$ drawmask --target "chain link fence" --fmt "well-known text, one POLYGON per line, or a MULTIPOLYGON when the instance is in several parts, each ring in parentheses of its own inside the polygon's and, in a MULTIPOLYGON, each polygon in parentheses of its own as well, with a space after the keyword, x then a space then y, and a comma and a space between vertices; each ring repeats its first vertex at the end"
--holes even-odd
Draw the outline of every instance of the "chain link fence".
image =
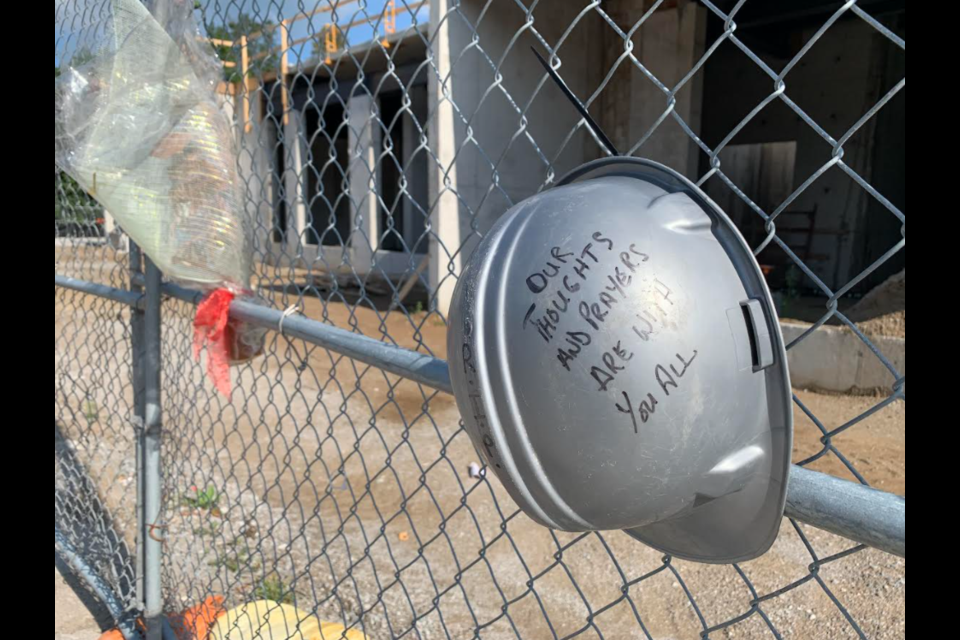
MULTIPOLYGON (((694 180, 731 215, 755 250, 786 316, 810 321, 787 334, 795 357, 832 331, 860 343, 856 362, 837 362, 835 369, 880 370, 849 385, 853 396, 797 391, 796 464, 897 494, 905 493, 905 365, 873 327, 857 323, 858 298, 905 268, 905 11, 903 2, 615 0, 552 2, 545 0, 321 0, 200 0, 197 19, 224 64, 221 101, 236 123, 247 212, 255 228, 256 292, 287 321, 336 328, 442 361, 446 356, 446 316, 453 287, 477 241, 510 206, 556 182, 566 171, 607 153, 534 59, 531 45, 546 56, 621 150, 668 164, 694 180)), ((144 546, 162 545, 162 606, 182 639, 192 623, 180 612, 216 596, 230 609, 258 599, 282 603, 375 640, 390 638, 899 638, 905 635, 905 560, 790 519, 769 554, 739 566, 707 566, 667 558, 619 532, 572 534, 547 530, 526 518, 480 467, 451 395, 378 362, 274 324, 263 357, 235 370, 232 397, 218 396, 192 355, 193 297, 168 285, 162 305, 162 511, 146 517, 143 506, 143 278, 138 254, 103 211, 56 169, 55 512, 57 550, 90 576, 121 628, 144 611, 144 546)), ((108 0, 56 1, 56 69, 89 52, 84 44, 101 25, 108 0)))
MULTIPOLYGON (((136 482, 138 470, 137 436, 129 420, 135 414, 131 340, 131 307, 123 302, 58 288, 55 293, 55 492, 56 547, 60 559, 82 573, 76 561, 83 560, 91 574, 98 577, 89 585, 99 600, 112 600, 109 614, 120 623, 136 606, 136 580, 140 573, 134 560, 138 519, 136 482)), ((127 272, 116 251, 107 245, 94 218, 89 218, 89 203, 75 200, 70 188, 62 189, 57 178, 58 218, 55 258, 57 274, 125 286, 127 272), (69 226, 61 226, 60 221, 71 221, 69 226)))

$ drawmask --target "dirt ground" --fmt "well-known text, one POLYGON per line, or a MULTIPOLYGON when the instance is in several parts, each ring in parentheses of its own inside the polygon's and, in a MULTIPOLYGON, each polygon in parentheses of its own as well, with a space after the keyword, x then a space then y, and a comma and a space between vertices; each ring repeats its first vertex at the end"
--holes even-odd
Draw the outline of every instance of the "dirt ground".
POLYGON ((901 311, 905 310, 905 269, 892 276, 869 292, 853 307, 849 311, 849 318, 855 322, 867 321, 901 311))
MULTIPOLYGON (((371 639, 408 633, 423 639, 473 637, 479 625, 481 638, 642 637, 644 628, 653 639, 697 638, 703 627, 683 588, 687 587, 709 626, 750 611, 751 591, 735 569, 676 562, 666 569, 659 554, 618 533, 582 536, 551 533, 521 516, 496 481, 470 479, 466 469, 478 457, 458 426, 459 418, 453 399, 319 350, 281 341, 267 350, 275 356, 241 373, 238 385, 252 391, 230 411, 231 420, 214 420, 198 433, 194 426, 203 415, 190 412, 173 419, 183 427, 180 451, 187 453, 179 491, 193 485, 223 487, 231 506, 201 551, 188 532, 203 529, 207 513, 184 510, 170 532, 185 538, 177 548, 184 576, 206 575, 209 586, 240 602, 263 591, 263 583, 288 588, 291 598, 331 620, 358 617, 371 639), (635 584, 633 580, 657 570, 653 576, 635 584), (601 612, 589 627, 590 612, 601 612)), ((762 607, 783 638, 855 637, 843 614, 808 572, 813 560, 798 532, 788 523, 772 552, 741 567, 761 595, 805 579, 803 584, 762 607)), ((905 628, 905 562, 869 549, 825 566, 818 575, 870 638, 901 638, 905 628)), ((905 493, 905 407, 895 403, 835 437, 831 442, 875 487, 905 493)), ((407 316, 321 303, 308 297, 304 314, 375 336, 388 334, 401 345, 445 357, 445 326, 437 316, 423 313, 407 316)), ((880 397, 842 397, 799 391, 798 398, 827 430, 837 429, 886 400, 880 397)), ((801 461, 823 450, 821 432, 797 406, 795 460, 801 461)), ((800 528, 821 558, 848 549, 851 544, 807 527, 800 528)), ((711 637, 752 638, 770 634, 757 613, 740 624, 711 637)), ((837 456, 829 452, 809 467, 849 478, 853 477, 837 456)), ((183 380, 203 384, 193 372, 183 380)))
MULTIPOLYGON (((233 605, 261 597, 292 601, 323 619, 358 623, 372 640, 399 636, 428 640, 451 639, 652 638, 658 640, 698 638, 703 630, 752 612, 736 625, 711 633, 710 638, 773 638, 763 617, 785 638, 856 638, 844 614, 857 621, 868 638, 893 639, 905 636, 905 561, 870 549, 829 562, 811 574, 812 547, 820 560, 852 548, 851 543, 806 526, 795 528, 787 521, 771 553, 738 568, 663 561, 661 555, 618 532, 580 535, 549 532, 521 515, 494 478, 470 478, 467 468, 477 460, 452 399, 315 347, 270 335, 266 356, 234 372, 235 395, 229 404, 213 394, 190 353, 191 308, 171 302, 166 310, 165 347, 166 575, 169 610, 174 611, 220 593, 233 605), (194 494, 213 488, 217 504, 200 506, 194 494), (787 589, 753 608, 756 597, 787 589)), ((905 494, 905 404, 884 407, 832 439, 832 444, 877 488, 905 494)), ((327 303, 306 296, 303 310, 306 316, 445 357, 445 325, 435 313, 401 314, 327 303)), ((844 397, 797 391, 798 400, 830 432, 886 401, 883 397, 844 397)), ((821 429, 797 405, 795 461, 805 460, 823 449, 821 429)), ((125 321, 109 309, 76 303, 98 328, 125 321)), ((829 452, 809 467, 852 479, 838 457, 829 452)), ((57 310, 56 332, 76 331, 75 311, 57 310)), ((277 295, 278 307, 294 303, 296 298, 277 295)), ((104 357, 93 344, 85 358, 104 357)))
POLYGON ((90 612, 77 596, 76 592, 65 581, 59 570, 55 567, 55 640, 95 640, 100 637, 100 629, 90 612))
POLYGON ((891 313, 858 323, 858 327, 867 335, 877 335, 889 337, 905 338, 905 310, 897 312, 891 313))
MULTIPOLYGON (((859 330, 869 337, 889 337, 905 339, 905 310, 876 317, 868 320, 860 321, 856 323, 859 330)), ((810 319, 811 315, 807 314, 805 319, 800 319, 793 317, 782 318, 782 322, 797 324, 811 324, 818 319, 810 319)), ((850 332, 850 328, 838 321, 831 321, 827 323, 832 326, 840 326, 850 332)))
MULTIPOLYGON (((859 300, 844 298, 839 301, 838 310, 845 314, 861 331, 870 336, 905 338, 905 271, 902 271, 876 287, 859 300)), ((785 303, 781 315, 790 322, 809 323, 817 322, 826 312, 826 299, 822 297, 802 297, 785 303)), ((835 325, 843 325, 838 319, 832 317, 828 324, 835 325)))

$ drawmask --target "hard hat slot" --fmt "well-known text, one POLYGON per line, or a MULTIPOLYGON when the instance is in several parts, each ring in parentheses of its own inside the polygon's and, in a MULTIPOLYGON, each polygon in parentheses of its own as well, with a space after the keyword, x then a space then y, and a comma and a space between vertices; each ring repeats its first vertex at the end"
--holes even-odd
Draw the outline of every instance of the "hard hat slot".
POLYGON ((761 302, 754 299, 741 303, 743 313, 749 339, 754 372, 762 371, 774 364, 774 353, 772 340, 761 302))

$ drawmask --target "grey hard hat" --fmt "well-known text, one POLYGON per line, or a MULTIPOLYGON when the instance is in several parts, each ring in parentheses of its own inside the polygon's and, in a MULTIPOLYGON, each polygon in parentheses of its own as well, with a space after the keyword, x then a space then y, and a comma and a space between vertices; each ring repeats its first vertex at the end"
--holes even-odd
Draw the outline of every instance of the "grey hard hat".
POLYGON ((569 174, 555 187, 522 202, 507 212, 480 244, 458 284, 452 305, 448 343, 452 385, 468 432, 485 461, 526 514, 546 526, 568 532, 622 529, 650 546, 681 558, 705 562, 738 562, 764 554, 776 538, 783 515, 792 441, 791 391, 784 347, 772 298, 749 247, 726 215, 693 184, 666 166, 633 158, 614 158, 589 163, 569 174))

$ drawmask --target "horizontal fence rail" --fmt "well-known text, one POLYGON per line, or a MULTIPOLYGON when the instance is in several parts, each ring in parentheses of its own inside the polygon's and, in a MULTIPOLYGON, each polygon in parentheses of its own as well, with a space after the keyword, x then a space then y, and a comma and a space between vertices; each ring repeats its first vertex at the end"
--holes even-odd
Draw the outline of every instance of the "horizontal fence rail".
MULTIPOLYGON (((794 466, 787 493, 786 515, 802 522, 905 558, 905 498, 794 466)), ((239 300, 231 304, 231 316, 236 319, 316 345, 448 394, 453 394, 447 363, 443 360, 391 345, 298 315, 239 300)), ((141 295, 56 276, 56 285, 115 300, 132 299, 132 305, 140 305, 141 295)), ((164 295, 195 305, 202 301, 203 293, 166 282, 162 287, 164 295)), ((144 285, 145 277, 134 277, 133 284, 144 285)))

